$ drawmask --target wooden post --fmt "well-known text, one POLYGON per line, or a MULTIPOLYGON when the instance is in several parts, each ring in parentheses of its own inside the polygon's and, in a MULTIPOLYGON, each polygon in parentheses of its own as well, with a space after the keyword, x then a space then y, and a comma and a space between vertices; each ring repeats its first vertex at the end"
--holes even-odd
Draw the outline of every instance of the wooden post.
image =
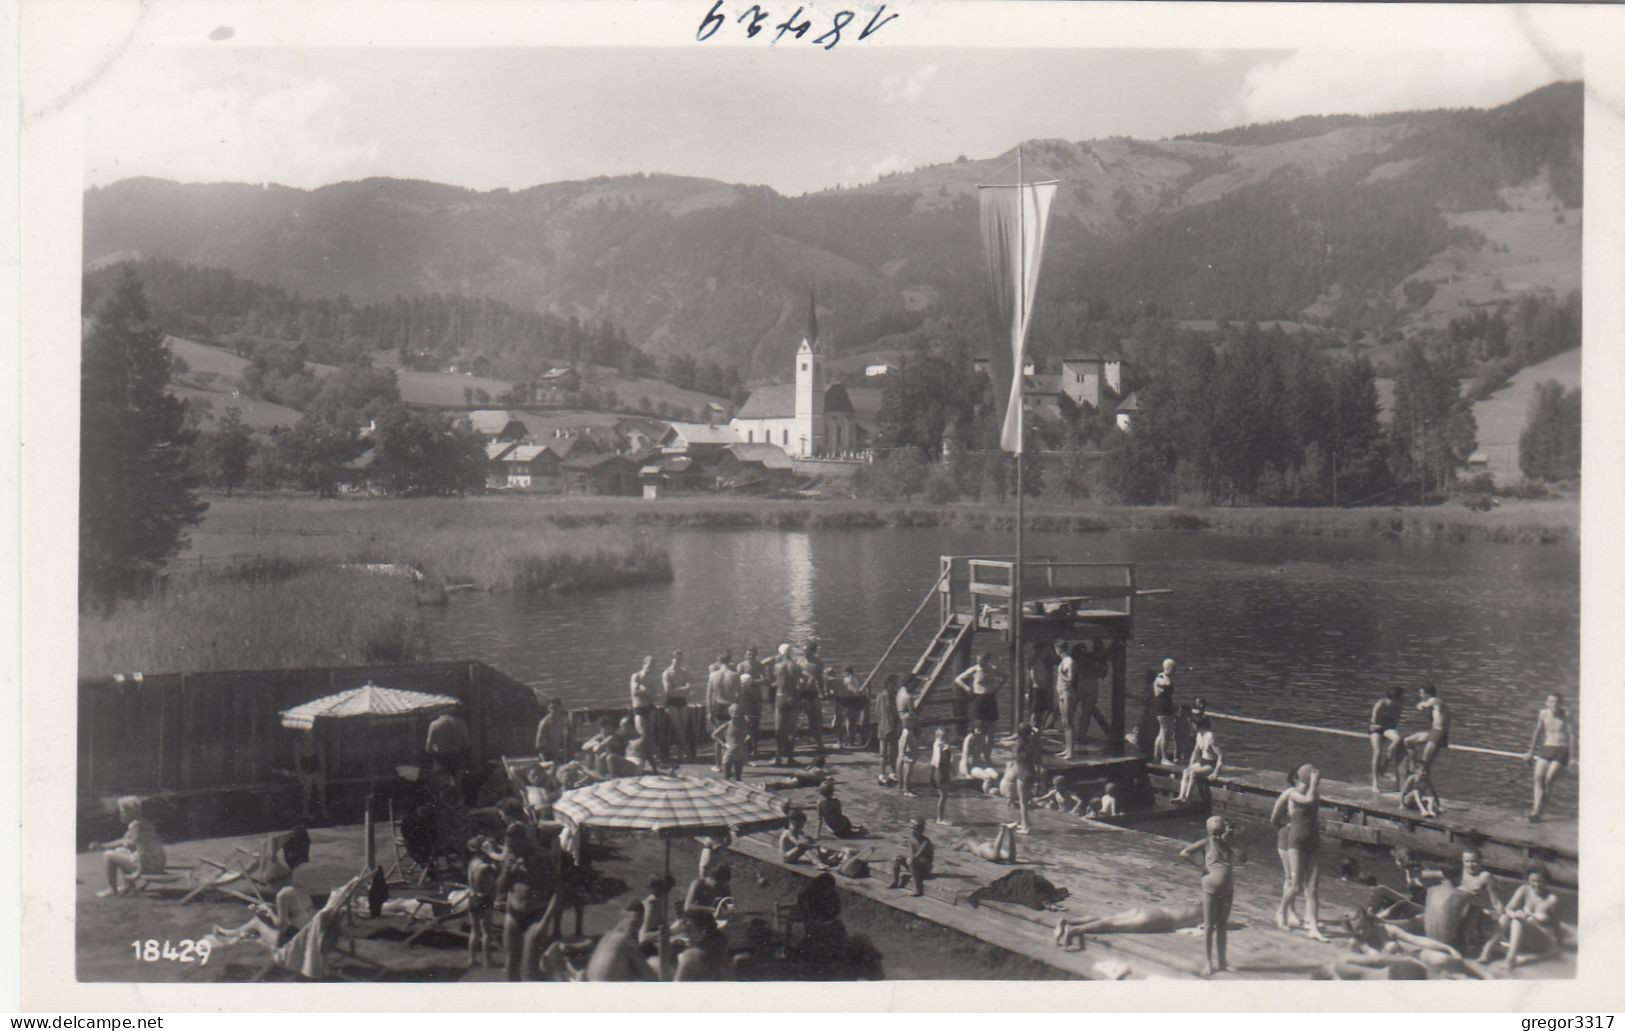
POLYGON ((1112 665, 1111 716, 1110 739, 1108 743, 1111 754, 1119 757, 1125 755, 1126 709, 1126 643, 1118 639, 1109 651, 1112 665))

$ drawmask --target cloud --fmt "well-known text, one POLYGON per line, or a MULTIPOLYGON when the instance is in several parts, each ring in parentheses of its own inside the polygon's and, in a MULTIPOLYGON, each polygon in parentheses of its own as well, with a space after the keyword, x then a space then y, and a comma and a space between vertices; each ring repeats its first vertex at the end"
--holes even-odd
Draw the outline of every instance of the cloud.
POLYGON ((896 103, 900 101, 916 101, 924 95, 927 85, 937 74, 938 68, 934 63, 920 66, 909 72, 895 72, 884 77, 881 82, 881 96, 884 103, 896 103))
POLYGON ((916 162, 904 156, 895 154, 886 156, 864 168, 861 174, 864 179, 877 179, 883 175, 907 171, 917 166, 916 162))
POLYGON ((1250 69, 1225 116, 1235 123, 1283 120, 1303 115, 1335 113, 1370 114, 1407 110, 1495 106, 1563 76, 1539 55, 1530 51, 1495 50, 1435 52, 1411 51, 1315 51, 1300 51, 1285 58, 1250 69))
POLYGON ((217 77, 200 82, 198 76, 148 65, 135 80, 135 89, 111 92, 97 107, 89 125, 86 167, 92 182, 105 182, 131 175, 149 175, 187 180, 274 181, 295 186, 312 186, 359 175, 380 156, 380 144, 341 113, 346 110, 343 89, 323 75, 257 84, 247 77, 217 77))

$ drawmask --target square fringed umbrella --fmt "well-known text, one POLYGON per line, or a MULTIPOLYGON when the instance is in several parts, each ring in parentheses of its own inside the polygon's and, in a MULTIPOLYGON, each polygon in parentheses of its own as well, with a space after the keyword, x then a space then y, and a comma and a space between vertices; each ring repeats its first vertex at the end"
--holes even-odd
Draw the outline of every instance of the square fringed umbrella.
MULTIPOLYGON (((670 845, 673 837, 728 831, 738 835, 784 827, 788 819, 783 801, 770 793, 732 781, 694 777, 653 775, 615 778, 566 792, 553 804, 554 816, 578 828, 648 832, 665 838, 665 872, 670 875, 670 845)), ((660 959, 662 978, 667 974, 667 923, 662 912, 660 959)))
MULTIPOLYGON (((372 720, 410 717, 451 710, 460 705, 458 699, 444 695, 384 687, 368 681, 365 685, 305 703, 280 713, 282 726, 299 730, 312 730, 318 720, 337 720, 360 719, 372 720)), ((371 734, 364 737, 367 743, 366 768, 369 781, 369 799, 372 793, 370 783, 374 776, 371 734)))

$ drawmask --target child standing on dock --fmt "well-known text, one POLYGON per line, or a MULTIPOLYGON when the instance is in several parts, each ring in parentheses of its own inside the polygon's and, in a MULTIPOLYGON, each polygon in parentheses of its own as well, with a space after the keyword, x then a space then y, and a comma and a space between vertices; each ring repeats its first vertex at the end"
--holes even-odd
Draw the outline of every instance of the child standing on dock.
MULTIPOLYGON (((1570 763, 1570 747, 1571 741, 1570 720, 1561 696, 1550 693, 1537 718, 1527 758, 1533 763, 1533 802, 1528 817, 1532 822, 1542 819, 1547 798, 1557 779, 1570 763)), ((1509 950, 1509 960, 1515 950, 1509 950)))
POLYGON ((931 783, 937 794, 936 813, 936 824, 944 826, 950 826, 947 816, 947 801, 951 782, 953 750, 945 727, 939 726, 935 730, 931 760, 931 783))
POLYGON ((720 764, 725 780, 741 780, 745 763, 747 744, 750 738, 750 728, 743 717, 741 708, 736 702, 728 709, 728 719, 713 730, 713 737, 721 752, 720 764))
POLYGON ((1203 892, 1202 907, 1207 976, 1226 969, 1227 926, 1233 903, 1233 874, 1234 856, 1230 841, 1232 829, 1222 816, 1211 816, 1206 823, 1207 836, 1181 849, 1181 858, 1201 852, 1204 875, 1201 882, 1203 892))
POLYGON ((1396 790, 1400 789, 1403 781, 1401 761, 1405 748, 1405 740, 1398 730, 1402 712, 1403 688, 1392 687, 1373 705, 1369 722, 1369 735, 1371 746, 1371 786, 1373 795, 1381 795, 1380 776, 1385 771, 1391 772, 1394 778, 1396 790))

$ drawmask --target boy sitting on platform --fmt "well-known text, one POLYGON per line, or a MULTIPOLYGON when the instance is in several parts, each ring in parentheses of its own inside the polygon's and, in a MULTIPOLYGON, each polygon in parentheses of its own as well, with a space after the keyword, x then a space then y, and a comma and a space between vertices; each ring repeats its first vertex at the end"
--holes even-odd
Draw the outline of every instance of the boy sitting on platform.
POLYGON ((1087 817, 1114 817, 1120 815, 1117 793, 1117 786, 1115 782, 1107 782, 1100 798, 1088 805, 1083 815, 1087 817))
POLYGON ((1401 804, 1404 808, 1418 811, 1424 817, 1437 817, 1442 810, 1439 796, 1431 780, 1429 768, 1425 766, 1417 766, 1407 775, 1401 789, 1401 804))
POLYGON ((1076 815, 1085 804, 1083 799, 1071 791, 1063 774, 1055 774, 1051 780, 1049 790, 1040 795, 1033 800, 1035 806, 1071 813, 1076 815))

